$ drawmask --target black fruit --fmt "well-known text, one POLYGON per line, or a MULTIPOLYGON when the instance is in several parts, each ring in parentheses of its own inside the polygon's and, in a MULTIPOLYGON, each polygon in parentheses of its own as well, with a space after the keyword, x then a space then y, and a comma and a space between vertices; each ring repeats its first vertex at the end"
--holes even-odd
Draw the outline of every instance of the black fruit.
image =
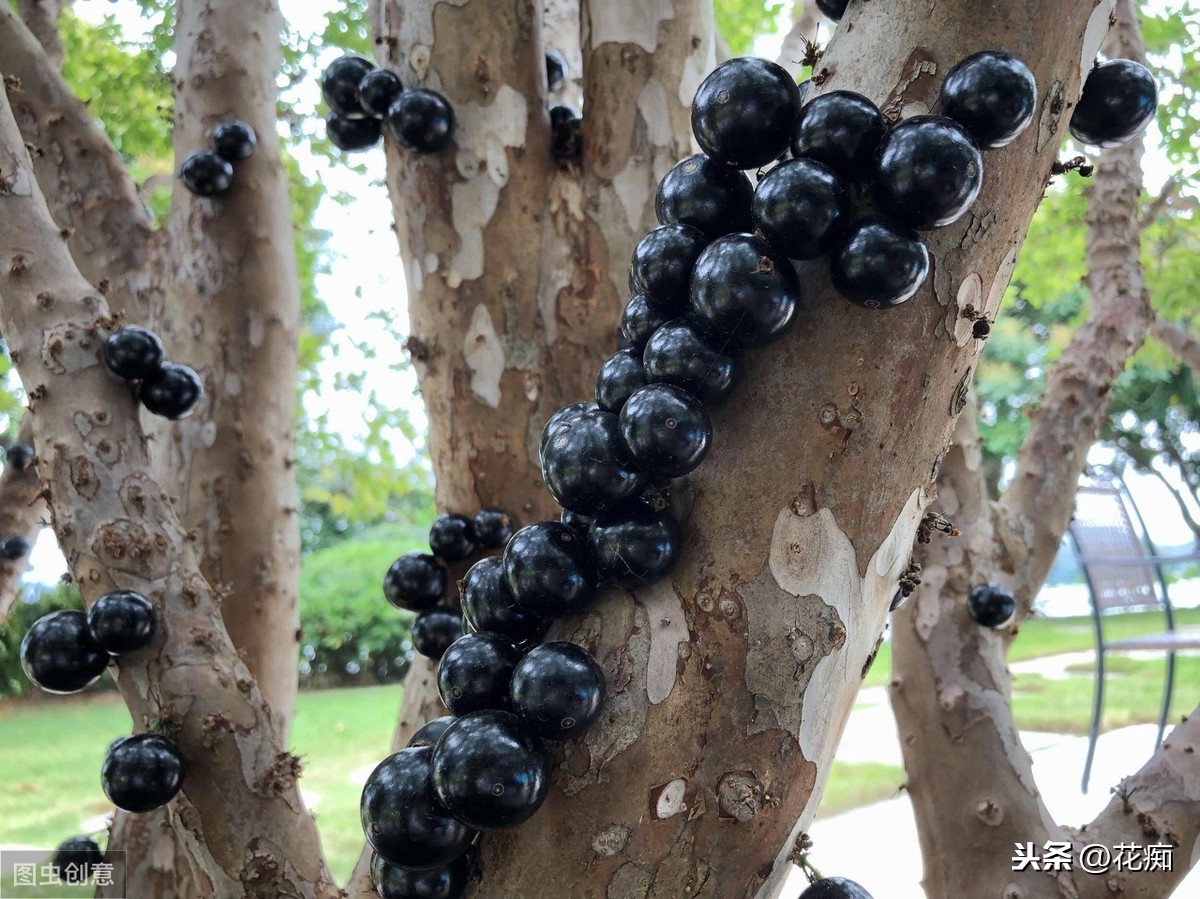
POLYGON ((666 384, 653 384, 636 391, 626 403, 619 417, 620 434, 629 452, 639 466, 652 473, 666 477, 680 477, 693 471, 704 459, 711 443, 712 427, 703 404, 677 387, 666 384))
POLYGON ((678 558, 682 548, 682 538, 679 525, 669 510, 656 510, 645 504, 634 502, 597 517, 588 534, 588 543, 601 580, 632 589, 649 585, 665 576, 678 558))
POLYGON ((402 83, 395 73, 386 69, 374 69, 363 77, 358 89, 358 100, 361 110, 374 118, 381 119, 386 115, 388 110, 403 91, 402 83))
POLYGON ((163 345, 159 337, 148 329, 133 324, 117 330, 106 339, 104 350, 104 362, 109 371, 125 380, 138 380, 152 377, 162 365, 165 357, 163 345))
POLYGON ((561 522, 574 530, 581 536, 585 537, 590 528, 594 517, 580 514, 567 509, 561 511, 560 520, 561 522))
POLYGON ((0 540, 0 556, 10 561, 15 561, 28 555, 32 548, 31 542, 25 537, 18 535, 10 535, 0 540))
POLYGON ((706 404, 716 403, 728 396, 735 382, 737 369, 734 357, 724 349, 727 341, 718 337, 698 319, 684 318, 668 322, 653 333, 644 350, 643 363, 646 379, 651 382, 672 384, 706 404))
POLYGON ((1023 62, 1010 54, 995 49, 970 55, 954 66, 943 83, 940 95, 941 113, 953 119, 966 129, 982 150, 1002 148, 1014 140, 1032 123, 1037 101, 1037 86, 1033 75, 1023 62))
POLYGON ((422 153, 433 153, 441 150, 449 143, 453 134, 455 120, 452 106, 441 94, 425 89, 417 88, 403 92, 388 109, 384 120, 389 133, 396 142, 407 149, 422 153))
POLYGON ((651 306, 644 294, 636 293, 628 302, 623 312, 620 323, 621 335, 628 344, 627 348, 642 353, 648 340, 655 331, 673 317, 670 313, 651 306))
POLYGON ((154 635, 157 617, 155 607, 144 595, 131 591, 114 591, 101 596, 87 613, 87 627, 93 639, 108 653, 115 655, 144 648, 150 643, 154 635))
POLYGON ((434 786, 441 801, 460 820, 477 829, 491 829, 515 826, 529 819, 543 803, 548 787, 548 765, 542 740, 528 729, 517 716, 507 712, 490 710, 475 713, 459 719, 447 729, 434 749, 432 763, 434 786))
POLYGON ((47 614, 35 621, 23 638, 20 648, 21 666, 27 678, 35 685, 48 692, 61 694, 79 691, 96 681, 108 665, 109 656, 92 638, 87 628, 86 614, 82 611, 65 610, 47 614))
POLYGON ((816 4, 819 10, 827 17, 835 21, 839 21, 843 16, 848 5, 849 0, 816 0, 816 4))
POLYGON ((539 454, 544 453, 547 446, 566 424, 575 417, 585 412, 595 411, 599 408, 595 403, 589 402, 572 403, 561 408, 552 415, 544 428, 540 443, 539 454))
POLYGON ((805 105, 796 121, 791 140, 791 149, 794 157, 813 159, 831 168, 848 184, 869 179, 872 170, 871 165, 885 129, 881 113, 874 103, 860 94, 848 91, 833 91, 817 97, 805 105))
POLYGON ((418 614, 411 631, 411 637, 414 649, 419 653, 434 660, 440 660, 449 646, 464 635, 462 616, 457 609, 444 606, 437 606, 418 614))
POLYGON ((196 407, 203 395, 203 384, 198 374, 187 365, 168 362, 142 381, 139 397, 142 404, 150 413, 174 420, 181 419, 189 415, 196 407))
POLYGON ((461 600, 463 615, 476 631, 500 634, 519 644, 540 639, 548 625, 540 619, 520 609, 516 604, 504 573, 503 559, 497 556, 481 560, 469 569, 461 583, 461 600))
POLYGON ((599 410, 580 413, 564 422, 542 452, 542 472, 551 495, 562 506, 587 515, 598 513, 640 493, 646 487, 646 477, 631 461, 621 442, 616 414, 599 410))
POLYGON ((631 264, 634 287, 651 305, 676 315, 685 308, 688 300, 692 272, 697 260, 709 242, 703 232, 684 224, 670 224, 654 229, 644 236, 635 248, 631 264))
POLYGON ((444 867, 428 871, 413 871, 389 863, 374 852, 370 864, 372 881, 380 899, 460 899, 465 893, 468 881, 468 867, 465 856, 458 859, 444 867))
POLYGON ((604 672, 590 653, 574 643, 557 641, 534 648, 518 664, 511 681, 511 698, 513 710, 542 737, 549 740, 562 740, 576 737, 588 729, 598 716, 606 693, 604 672))
POLYGON ((52 856, 51 866, 61 881, 70 884, 82 884, 87 882, 92 874, 93 866, 104 862, 104 854, 95 840, 84 836, 76 836, 63 841, 56 848, 52 856))
POLYGON ((587 606, 593 598, 597 587, 597 574, 584 541, 574 530, 561 522, 539 521, 520 529, 509 543, 503 555, 505 577, 518 607, 525 612, 542 619, 552 619, 570 616, 587 606))
POLYGON ((968 611, 974 621, 981 626, 992 628, 1001 628, 1012 618, 1016 610, 1016 600, 1014 594, 1007 588, 995 583, 985 583, 972 588, 968 596, 968 611))
POLYGON ((1069 132, 1079 142, 1101 148, 1111 148, 1131 141, 1143 132, 1155 114, 1158 101, 1158 90, 1154 77, 1146 67, 1135 61, 1126 59, 1116 59, 1103 63, 1098 63, 1087 76, 1080 99, 1069 122, 1069 132))
POLYGON ((194 195, 206 197, 220 194, 228 190, 232 182, 233 172, 232 165, 212 150, 197 150, 188 155, 181 166, 180 175, 186 189, 194 195))
POLYGON ((561 53, 554 49, 547 49, 545 53, 545 62, 547 75, 548 91, 555 92, 561 90, 564 85, 568 70, 567 62, 561 53))
POLYGON ((702 150, 715 161, 730 168, 741 169, 757 168, 774 160, 786 151, 793 124, 800 109, 799 89, 790 74, 780 66, 768 60, 752 57, 739 57, 720 65, 703 80, 693 100, 691 119, 693 131, 702 150))
POLYGON ((509 706, 508 687, 515 667, 521 656, 521 652, 513 641, 506 637, 492 633, 475 633, 463 636, 447 649, 439 662, 437 673, 439 695, 450 712, 457 716, 487 709, 503 709, 509 706))
POLYGON ((778 253, 793 259, 804 260, 814 259, 829 252, 847 227, 850 216, 849 196, 841 180, 832 169, 812 159, 796 159, 784 163, 771 170, 758 184, 754 194, 752 210, 754 226, 778 253))
POLYGON ((576 159, 582 155, 582 120, 577 110, 567 105, 556 105, 550 109, 551 139, 551 153, 554 158, 560 160, 576 159))
POLYGON ((5 460, 8 467, 17 472, 26 471, 35 458, 35 451, 31 445, 23 443, 14 443, 9 445, 5 452, 5 460))
POLYGON ((432 746, 405 748, 382 761, 366 780, 360 799, 360 819, 367 841, 378 855, 391 864, 414 870, 429 870, 443 867, 462 855, 474 839, 475 831, 454 818, 438 798, 434 790, 431 775, 432 746))
POLYGON ((426 723, 413 734, 408 743, 408 747, 433 746, 449 726, 456 718, 452 715, 445 715, 434 719, 426 723))
POLYGON ((710 240, 728 233, 751 230, 750 210, 753 188, 745 174, 721 166, 702 154, 688 157, 677 164, 662 178, 656 196, 656 215, 661 224, 681 224, 693 227, 705 234, 710 240))
POLYGON ((943 227, 955 221, 968 211, 980 192, 983 179, 983 164, 981 152, 968 133, 955 121, 944 116, 922 116, 911 117, 895 126, 882 142, 878 152, 872 190, 879 211, 900 223, 921 230, 943 227))
POLYGON ((177 794, 182 784, 185 772, 184 758, 177 744, 170 738, 158 733, 143 733, 116 741, 108 749, 101 770, 101 783, 105 794, 118 808, 131 812, 143 812, 163 806, 177 794))
POLYGON ((625 349, 617 352, 604 362, 597 376, 595 391, 596 400, 601 410, 616 413, 635 390, 647 383, 645 371, 640 354, 631 349, 625 349))
POLYGON ((839 877, 821 878, 812 884, 800 895, 799 899, 872 899, 871 895, 860 885, 848 879, 839 877))
POLYGON ((334 146, 345 152, 353 152, 368 149, 379 142, 383 128, 379 120, 367 117, 361 118, 350 118, 331 112, 326 118, 326 132, 329 139, 334 146))
POLYGON ((429 534, 429 545, 433 554, 449 562, 461 561, 474 552, 476 545, 472 520, 460 514, 447 514, 437 518, 431 527, 429 534))
POLYGON ((513 532, 513 520, 503 509, 495 508, 481 509, 474 517, 473 524, 475 539, 479 545, 489 548, 498 548, 503 546, 511 536, 513 532))
POLYGON ((830 263, 831 279, 836 289, 850 301, 867 308, 879 308, 899 305, 912 297, 928 277, 930 263, 928 251, 916 232, 893 225, 879 217, 859 220, 852 226, 842 245, 831 254, 830 263))
POLYGON ((393 606, 411 611, 423 611, 435 606, 446 592, 447 573, 444 565, 432 555, 410 552, 397 559, 389 568, 384 578, 383 587, 385 596, 393 606))
POLYGON ((255 130, 247 123, 238 119, 218 124, 213 131, 213 144, 215 152, 222 158, 231 163, 248 159, 256 149, 257 140, 255 130))
POLYGON ((700 257, 692 275, 691 310, 731 346, 738 348, 762 346, 778 338, 792 322, 800 295, 799 282, 792 264, 760 237, 747 234, 734 234, 715 240, 700 257))
POLYGON ((359 92, 360 84, 369 72, 375 69, 374 64, 366 58, 352 54, 347 54, 333 61, 321 74, 321 92, 326 102, 333 112, 345 117, 356 118, 362 117, 363 113, 360 103, 359 92))

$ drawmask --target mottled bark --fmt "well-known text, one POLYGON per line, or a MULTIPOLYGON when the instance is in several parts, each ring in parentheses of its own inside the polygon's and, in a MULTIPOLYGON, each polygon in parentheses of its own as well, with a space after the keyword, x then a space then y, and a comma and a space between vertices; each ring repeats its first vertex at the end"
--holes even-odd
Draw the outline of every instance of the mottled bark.
POLYGON ((1151 325, 1151 335, 1174 354, 1178 360, 1189 367, 1196 376, 1200 378, 1200 340, 1182 325, 1160 318, 1151 325))
POLYGON ((64 57, 64 49, 58 27, 59 18, 64 10, 69 4, 70 0, 18 0, 17 7, 21 17, 44 49, 51 63, 57 68, 61 67, 64 57))
MULTIPOLYGON (((40 531, 47 513, 40 495, 40 485, 36 467, 32 465, 21 472, 7 464, 0 475, 0 540, 11 535, 26 537, 32 543, 40 531)), ((28 566, 28 557, 15 560, 0 557, 0 622, 4 621, 18 596, 21 579, 28 566)), ((32 426, 30 417, 27 413, 23 418, 16 442, 28 444, 32 441, 32 426)))

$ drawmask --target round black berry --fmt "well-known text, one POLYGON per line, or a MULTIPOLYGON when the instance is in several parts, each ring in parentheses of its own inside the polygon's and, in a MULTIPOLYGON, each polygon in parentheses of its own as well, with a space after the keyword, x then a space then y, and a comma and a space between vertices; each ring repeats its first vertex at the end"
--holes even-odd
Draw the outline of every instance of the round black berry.
POLYGON ((880 218, 867 218, 853 224, 842 245, 831 253, 830 264, 831 279, 838 292, 855 304, 869 308, 879 308, 899 305, 912 297, 928 277, 930 263, 928 251, 916 232, 892 224, 880 218))
POLYGON ((796 121, 791 140, 792 153, 797 158, 813 159, 831 168, 847 183, 863 181, 870 177, 871 165, 885 130, 880 110, 866 97, 850 91, 833 91, 814 98, 803 107, 796 121))
POLYGON ((436 519, 431 527, 429 534, 429 545, 433 554, 449 562, 461 561, 474 552, 476 546, 472 520, 460 514, 447 514, 436 519))
POLYGON ((679 525, 669 510, 656 510, 645 504, 635 502, 598 516, 588 533, 589 545, 601 579, 631 589, 646 586, 664 577, 678 558, 682 548, 682 538, 679 525))
POLYGON ((680 477, 693 471, 705 459, 711 442, 712 427, 703 404, 677 387, 666 384, 651 384, 635 392, 626 403, 619 417, 620 434, 629 452, 639 466, 652 473, 666 477, 680 477))
POLYGON ((9 445, 5 452, 5 459, 7 466, 17 472, 22 472, 28 469, 35 457, 35 451, 31 445, 23 443, 14 443, 9 445))
POLYGON ((465 893, 468 882, 468 866, 465 855, 444 867, 426 871, 409 870, 389 863, 377 854, 373 853, 370 865, 372 881, 380 899, 460 899, 465 893))
POLYGON ((368 149, 379 142, 383 128, 379 120, 367 117, 361 118, 351 118, 331 112, 326 118, 326 133, 332 144, 339 149, 346 152, 353 152, 368 149))
POLYGON ((557 92, 563 88, 568 71, 568 66, 566 60, 560 52, 554 49, 546 49, 545 54, 545 60, 548 88, 549 92, 557 92))
POLYGON ((539 454, 544 454, 546 448, 568 422, 582 413, 598 410, 598 406, 590 401, 570 404, 561 408, 552 415, 545 426, 540 442, 539 454))
POLYGON ((1032 122, 1037 100, 1037 85, 1032 73, 1023 62, 1010 54, 995 49, 972 54, 961 61, 947 75, 940 92, 941 113, 956 121, 966 129, 981 149, 988 150, 1003 147, 1015 140, 1032 122))
POLYGON ((968 611, 974 621, 982 626, 992 628, 1001 628, 1011 620, 1016 610, 1016 600, 1014 594, 1004 586, 992 582, 973 586, 968 596, 968 611))
POLYGON ((542 453, 542 472, 551 495, 562 506, 584 514, 594 514, 635 496, 646 487, 646 476, 633 464, 621 444, 616 414, 599 410, 581 413, 563 423, 542 453))
POLYGON ((558 105, 551 108, 550 113, 551 135, 551 156, 558 160, 576 159, 582 155, 582 120, 579 114, 573 107, 566 105, 558 105))
POLYGON ((90 879, 94 865, 104 863, 104 854, 95 840, 84 836, 75 836, 61 842, 54 851, 51 861, 51 866, 61 881, 70 884, 84 884, 90 879))
POLYGON ((106 339, 104 350, 104 362, 109 371, 125 380, 139 380, 152 377, 163 364, 165 356, 162 342, 154 332, 140 326, 130 325, 117 330, 106 339))
POLYGON ((474 839, 475 831, 454 818, 435 794, 431 774, 432 746, 406 748, 386 758, 375 768, 365 783, 360 799, 360 819, 367 841, 378 855, 392 864, 412 870, 429 870, 443 867, 462 855, 474 839))
POLYGON ((814 259, 829 252, 836 243, 848 224, 850 216, 849 196, 842 182, 832 169, 812 159, 796 159, 784 163, 771 170, 757 185, 752 205, 754 226, 778 253, 793 259, 804 260, 814 259))
POLYGON ((636 293, 628 302, 623 312, 620 323, 621 335, 628 344, 627 348, 642 353, 648 340, 655 331, 673 317, 672 314, 651 305, 644 294, 636 293))
POLYGON ((502 509, 497 508, 481 509, 474 517, 473 524, 475 538, 479 545, 489 548, 498 548, 503 546, 511 536, 513 532, 513 522, 509 514, 502 509))
POLYGON ((441 659, 449 646, 464 635, 462 616, 457 609, 444 606, 438 606, 418 614, 411 631, 411 637, 414 649, 420 654, 436 661, 441 659))
POLYGON ((500 634, 519 644, 540 639, 548 627, 544 621, 522 610, 517 606, 504 573, 503 559, 498 556, 481 559, 465 575, 461 583, 461 601, 464 618, 478 631, 500 634))
POLYGON ((1078 142, 1101 148, 1110 148, 1129 142, 1141 134, 1154 116, 1158 101, 1158 90, 1154 77, 1146 67, 1135 61, 1126 59, 1114 59, 1095 66, 1087 76, 1079 102, 1072 114, 1069 124, 1069 132, 1078 142))
POLYGON ((944 116, 923 116, 911 117, 895 126, 880 144, 872 189, 879 211, 900 223, 919 230, 938 228, 952 223, 966 213, 979 195, 983 179, 983 164, 981 152, 970 136, 957 122, 944 116))
POLYGON ((433 751, 433 780, 438 796, 456 818, 477 829, 491 829, 515 826, 529 819, 543 803, 548 787, 548 766, 543 743, 517 716, 505 711, 487 710, 462 717, 447 729, 433 751))
POLYGON ((439 663, 437 671, 438 691, 443 702, 453 715, 460 716, 486 709, 502 709, 508 707, 508 686, 514 669, 521 656, 521 652, 514 642, 508 638, 495 633, 476 633, 463 636, 446 650, 439 663))
POLYGON ((115 806, 128 812, 143 812, 163 806, 177 794, 182 784, 185 772, 184 758, 177 744, 170 737, 155 733, 143 733, 116 741, 108 749, 101 770, 101 782, 104 793, 115 806))
POLYGON ((358 99, 361 110, 376 119, 382 119, 403 90, 402 82, 395 73, 386 69, 375 69, 364 76, 358 87, 358 99))
POLYGON ((730 233, 751 230, 750 210, 753 187, 744 173, 723 167, 702 154, 689 157, 676 164, 660 182, 656 197, 656 215, 661 224, 683 224, 697 229, 711 239, 730 233))
POLYGON ((102 647, 95 642, 88 631, 85 613, 77 610, 65 610, 50 613, 38 619, 25 634, 20 647, 21 666, 27 678, 34 684, 46 692, 62 694, 80 691, 97 680, 108 665, 109 657, 102 647))
POLYGON ((441 94, 425 89, 417 88, 403 92, 388 109, 384 120, 389 134, 402 147, 420 153, 433 153, 441 150, 449 143, 453 134, 455 120, 452 107, 441 94))
POLYGON ((383 587, 385 597, 393 606, 411 611, 424 611, 438 604, 447 589, 447 574, 445 566, 434 556, 411 551, 397 559, 389 568, 384 578, 383 587))
POLYGON ((28 555, 32 548, 31 542, 22 535, 9 535, 0 540, 0 556, 10 561, 16 561, 28 555))
POLYGON ((114 591, 101 596, 87 613, 87 627, 94 640, 108 653, 114 655, 141 649, 149 645, 154 635, 157 617, 155 607, 144 595, 131 591, 114 591))
POLYGON ((452 715, 445 715, 431 720, 425 724, 413 734, 408 743, 408 747, 433 746, 449 726, 456 718, 452 715))
POLYGON ((205 197, 217 195, 227 191, 232 184, 233 170, 232 165, 212 150, 198 150, 187 156, 181 167, 180 176, 187 190, 195 195, 205 197))
POLYGON ((174 420, 185 418, 195 409, 203 395, 203 384, 198 374, 188 366, 176 363, 166 362, 155 372, 142 381, 138 399, 150 413, 174 420))
POLYGON ((778 253, 762 238, 747 234, 735 234, 720 238, 709 246, 700 257, 693 272, 691 302, 693 312, 734 348, 762 346, 778 338, 792 322, 800 294, 798 278, 792 264, 778 253))
POLYGON ((872 899, 871 895, 861 886, 853 881, 840 877, 830 877, 818 880, 813 883, 800 895, 799 899, 872 899))
POLYGON ((504 573, 515 601, 522 611, 542 619, 566 618, 586 607, 594 597, 597 585, 596 572, 584 541, 576 531, 561 522, 539 521, 520 529, 510 541, 503 555, 504 573))
POLYGON ((256 133, 248 123, 238 120, 234 120, 218 124, 213 131, 213 146, 216 153, 222 158, 232 163, 247 159, 255 152, 257 141, 256 133))
POLYGON ((678 313, 687 306, 691 275, 697 260, 709 242, 707 237, 698 230, 682 223, 660 226, 646 234, 636 246, 632 258, 633 287, 652 305, 670 313, 678 313))
POLYGON ((511 682, 511 698, 513 710, 544 739, 559 740, 573 738, 585 732, 599 715, 606 691, 603 671, 591 654, 575 643, 556 641, 539 646, 530 651, 517 666, 511 682))
POLYGON ((834 21, 839 21, 843 16, 848 5, 849 0, 816 0, 816 4, 818 8, 825 16, 834 21))
POLYGON ((691 117, 693 132, 702 150, 715 161, 730 168, 741 169, 757 168, 774 160, 786 151, 792 127, 800 108, 799 89, 789 73, 774 62, 756 57, 739 57, 720 65, 704 79, 695 95, 691 117))
POLYGON ((375 67, 369 59, 353 54, 347 54, 333 61, 321 74, 321 91, 324 99, 332 111, 344 117, 359 118, 363 116, 363 111, 360 105, 359 88, 362 81, 375 67))
POLYGON ((727 341, 718 337, 699 319, 684 318, 668 322, 653 333, 644 350, 643 362, 646 379, 650 382, 672 384, 707 404, 716 403, 728 396, 735 382, 737 368, 734 357, 726 350, 727 341))
POLYGON ((602 410, 614 413, 618 411, 632 392, 647 383, 645 370, 643 366, 641 355, 631 349, 625 349, 617 352, 604 362, 597 376, 595 394, 597 403, 602 410))

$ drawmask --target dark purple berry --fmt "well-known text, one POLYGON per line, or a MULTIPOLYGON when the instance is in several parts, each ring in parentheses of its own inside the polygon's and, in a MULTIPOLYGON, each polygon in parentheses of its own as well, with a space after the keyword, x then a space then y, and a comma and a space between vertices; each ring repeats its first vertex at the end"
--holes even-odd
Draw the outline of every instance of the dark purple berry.
POLYGON ((350 118, 331 112, 326 118, 326 130, 328 138, 335 147, 346 152, 353 152, 368 149, 379 142, 383 130, 380 121, 373 118, 350 118))
POLYGON ((139 380, 153 376, 163 364, 165 355, 162 342, 156 334, 145 328, 133 324, 122 328, 111 334, 106 340, 104 350, 104 359, 106 367, 116 376, 126 380, 139 380))
POLYGON ((834 21, 839 21, 845 13, 849 0, 816 0, 816 4, 819 10, 828 18, 834 21))
POLYGON ((594 514, 635 496, 646 487, 646 477, 631 462, 621 443, 616 414, 598 410, 594 412, 583 412, 563 423, 542 453, 542 472, 551 495, 562 506, 584 514, 594 514))
POLYGON ((654 474, 671 478, 686 475, 698 467, 708 452, 712 435, 712 427, 703 404, 677 387, 666 384, 651 384, 635 392, 626 403, 619 417, 620 434, 628 451, 639 466, 654 474))
POLYGON ((460 899, 465 893, 468 882, 468 866, 465 855, 444 867, 426 871, 411 870, 390 864, 377 853, 373 853, 370 868, 373 885, 380 899, 460 899))
POLYGON ((647 343, 643 356, 643 362, 646 380, 652 383, 664 383, 673 385, 707 404, 716 403, 728 396, 735 382, 737 368, 734 357, 725 349, 727 341, 716 336, 699 319, 683 318, 666 323, 655 332, 647 343))
POLYGON ((76 836, 63 841, 56 848, 52 856, 51 866, 61 881, 70 884, 84 884, 90 879, 94 866, 104 862, 104 854, 95 840, 84 836, 76 836))
POLYGON ((393 606, 411 611, 424 611, 438 604, 447 589, 447 574, 445 566, 434 556, 411 551, 397 559, 389 568, 384 578, 383 587, 385 597, 393 606))
POLYGON ((546 740, 563 740, 577 737, 589 728, 598 716, 606 693, 604 672, 589 652, 574 643, 557 641, 534 648, 521 661, 514 672, 511 684, 512 708, 528 726, 546 740))
POLYGON ((558 105, 551 108, 550 113, 551 135, 551 156, 559 161, 579 158, 582 154, 582 119, 574 108, 567 105, 558 105))
POLYGON ((990 628, 1002 628, 1011 620, 1016 610, 1016 600, 1014 594, 1004 586, 992 582, 973 586, 968 595, 968 611, 973 620, 979 625, 990 628))
POLYGON ((427 722, 413 734, 408 743, 408 747, 433 746, 449 726, 456 718, 452 715, 444 715, 427 722))
POLYGON ((542 619, 550 619, 567 617, 581 610, 592 601, 597 587, 597 575, 584 540, 571 528, 561 522, 539 521, 520 529, 510 541, 503 555, 505 576, 516 603, 521 610, 542 619))
POLYGON ((168 362, 142 381, 138 399, 150 413, 174 420, 185 418, 193 412, 203 395, 203 384, 198 374, 186 365, 168 362))
POLYGON ((830 271, 833 284, 841 294, 855 304, 868 308, 879 308, 899 305, 913 297, 928 276, 930 265, 928 251, 917 233, 906 228, 896 226, 880 218, 867 218, 853 224, 842 245, 833 251, 830 258, 830 271))
POLYGON ((514 669, 521 656, 521 651, 510 638, 492 633, 475 633, 463 636, 448 648, 442 656, 437 669, 438 692, 443 702, 453 715, 460 716, 486 709, 501 709, 509 707, 508 686, 514 669))
POLYGON ((650 585, 665 576, 678 558, 682 548, 682 538, 679 525, 669 510, 656 510, 645 504, 634 502, 597 517, 588 534, 589 547, 596 564, 601 580, 631 589, 650 585))
POLYGON ((544 454, 546 447, 569 421, 583 413, 597 410, 598 406, 591 402, 582 402, 568 405, 557 410, 549 419, 544 429, 540 442, 539 454, 544 454))
POLYGON ((784 163, 771 170, 757 185, 753 201, 753 218, 755 228, 779 254, 798 260, 814 259, 829 252, 844 232, 850 218, 849 194, 834 170, 812 159, 796 159, 784 163))
POLYGON ((458 610, 444 606, 437 606, 418 614, 411 631, 411 637, 414 649, 420 654, 436 661, 441 659, 449 646, 464 635, 462 616, 458 610))
POLYGON ((622 338, 629 343, 626 348, 642 353, 648 340, 655 331, 673 317, 671 313, 651 306, 644 294, 637 293, 629 300, 621 317, 620 325, 622 338))
POLYGON ((814 98, 803 107, 796 121, 791 141, 791 149, 794 157, 813 159, 831 168, 848 184, 869 179, 874 156, 886 130, 880 111, 867 97, 848 91, 833 91, 814 98))
POLYGON ((361 110, 376 119, 382 119, 404 89, 398 76, 390 70, 378 68, 367 73, 359 84, 358 99, 361 110))
POLYGON ((0 557, 10 561, 16 561, 28 555, 32 548, 32 544, 26 537, 19 535, 9 535, 0 540, 0 557))
POLYGON ((28 469, 35 457, 35 450, 31 445, 23 443, 13 443, 8 446, 5 453, 5 460, 8 467, 17 472, 22 472, 28 469))
POLYGON ((566 60, 560 52, 554 49, 546 49, 545 54, 548 90, 552 93, 557 92, 563 88, 568 71, 568 66, 566 60))
POLYGON ((248 123, 238 120, 234 120, 218 124, 213 131, 213 144, 215 152, 222 158, 231 163, 246 160, 255 152, 257 141, 256 133, 248 123))
POLYGON ((704 79, 695 95, 691 117, 693 132, 702 150, 715 161, 730 168, 749 169, 760 167, 774 160, 786 151, 793 124, 801 106, 798 87, 790 74, 775 62, 755 57, 739 57, 720 65, 704 79))
POLYGON ((109 664, 109 655, 94 640, 88 631, 85 612, 76 610, 65 610, 47 614, 35 621, 23 638, 19 652, 22 668, 29 681, 46 692, 62 694, 80 691, 97 680, 109 664))
POLYGON ((115 806, 126 811, 140 813, 165 805, 176 795, 181 787, 185 772, 184 757, 175 741, 164 735, 156 733, 143 733, 116 741, 108 749, 101 770, 101 782, 104 793, 115 806))
POLYGON ((702 254, 693 272, 691 302, 692 310, 706 325, 736 348, 763 346, 778 338, 793 321, 800 292, 798 279, 792 264, 778 253, 762 238, 747 234, 734 234, 715 240, 702 254))
POLYGON ((957 121, 972 137, 981 149, 988 150, 1006 146, 1018 137, 1032 121, 1037 101, 1037 87, 1033 74, 1023 62, 1010 54, 995 49, 970 55, 954 66, 943 83, 940 94, 941 113, 957 121))
POLYGON ((197 150, 187 156, 181 167, 180 176, 187 190, 197 196, 207 197, 220 194, 228 190, 232 183, 233 171, 232 165, 212 150, 197 150))
POLYGON ((141 649, 149 645, 154 636, 157 620, 156 608, 144 595, 133 591, 114 591, 101 596, 87 613, 87 627, 94 640, 108 653, 114 655, 141 649))
POLYGON ((1068 123, 1071 136, 1081 143, 1101 148, 1110 148, 1129 142, 1141 134, 1154 116, 1158 101, 1158 89, 1154 77, 1146 67, 1135 61, 1127 59, 1114 59, 1094 66, 1085 81, 1080 99, 1068 123))
POLYGON ((662 178, 656 196, 656 215, 661 224, 683 224, 698 229, 711 240, 729 233, 751 231, 750 209, 753 187, 744 173, 721 166, 702 154, 688 157, 677 164, 662 178))
POLYGON ((601 410, 615 413, 619 410, 632 392, 647 383, 641 355, 631 349, 620 350, 604 362, 598 374, 596 382, 596 400, 601 410))
POLYGON ((452 138, 455 121, 453 110, 446 98, 436 92, 420 88, 403 91, 388 109, 384 120, 389 134, 400 145, 409 150, 421 153, 434 153, 444 148, 452 138))
POLYGON ((700 230, 681 224, 672 224, 656 228, 643 237, 635 248, 632 259, 633 283, 638 293, 642 294, 651 305, 670 313, 678 313, 685 308, 688 300, 692 272, 697 260, 710 241, 700 230))
POLYGON ((504 573, 503 559, 497 556, 482 559, 469 569, 461 583, 461 601, 464 618, 478 631, 499 634, 519 644, 541 639, 548 626, 544 621, 524 611, 517 606, 504 573))
POLYGON ((821 878, 813 883, 800 895, 799 899, 872 899, 871 895, 861 886, 853 881, 840 877, 821 878))
POLYGON ((429 545, 432 553, 448 562, 461 561, 475 551, 476 546, 472 520, 460 514, 447 514, 436 519, 431 527, 429 534, 429 545))
POLYGON ((498 548, 504 546, 513 533, 513 520, 503 509, 495 508, 479 510, 474 517, 473 524, 475 538, 479 545, 489 548, 498 548))
POLYGON ((878 152, 872 190, 879 211, 897 222, 919 230, 938 228, 951 224, 967 212, 978 197, 983 182, 983 162, 981 152, 970 136, 957 122, 944 116, 915 116, 896 125, 882 141, 878 152))
POLYGON ((361 118, 363 114, 359 97, 359 87, 366 75, 376 68, 367 58, 352 54, 347 54, 333 61, 321 74, 321 89, 323 98, 333 112, 348 118, 361 118))

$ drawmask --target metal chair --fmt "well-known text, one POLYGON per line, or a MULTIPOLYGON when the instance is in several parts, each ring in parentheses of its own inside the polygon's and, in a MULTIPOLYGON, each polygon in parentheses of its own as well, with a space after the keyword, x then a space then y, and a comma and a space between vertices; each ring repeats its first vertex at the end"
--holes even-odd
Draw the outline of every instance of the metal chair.
POLYGON ((1094 701, 1087 754, 1081 787, 1086 794, 1098 738, 1104 698, 1105 654, 1110 651, 1163 650, 1166 654, 1166 675, 1156 746, 1162 741, 1173 695, 1176 651, 1200 649, 1200 631, 1175 631, 1175 616, 1162 567, 1200 559, 1200 554, 1161 556, 1154 547, 1142 518, 1123 480, 1114 472, 1091 473, 1092 482, 1078 488, 1074 518, 1069 529, 1087 582, 1097 643, 1094 701), (1109 612, 1160 609, 1164 614, 1166 630, 1155 634, 1106 642, 1101 619, 1109 612))

